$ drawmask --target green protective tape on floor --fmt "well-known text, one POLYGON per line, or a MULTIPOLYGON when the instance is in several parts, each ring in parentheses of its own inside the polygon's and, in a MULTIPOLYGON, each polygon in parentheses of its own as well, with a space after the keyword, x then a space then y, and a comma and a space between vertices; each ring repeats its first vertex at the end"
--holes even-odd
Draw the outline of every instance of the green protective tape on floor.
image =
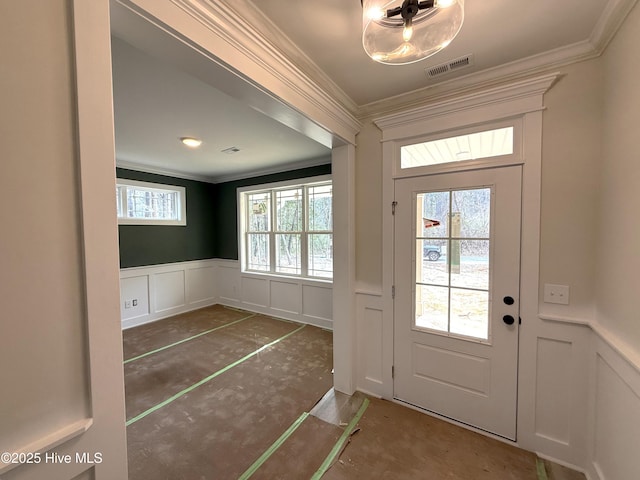
POLYGON ((238 480, 246 480, 250 478, 270 457, 297 429, 309 415, 306 411, 257 459, 239 478, 238 480))
POLYGON ((303 325, 295 330, 273 341, 250 353, 238 360, 215 372, 189 387, 179 392, 153 407, 130 419, 126 422, 126 426, 130 425, 178 399, 188 393, 205 384, 211 380, 258 354, 264 350, 282 341, 303 329, 307 325, 303 325))
POLYGON ((365 398, 360 408, 354 417, 345 429, 343 433, 333 448, 320 467, 311 478, 311 480, 319 480, 331 466, 336 458, 342 450, 346 442, 357 424, 366 410, 369 404, 369 399, 365 398))
POLYGON ((537 458, 536 460, 537 476, 538 480, 548 480, 547 473, 546 475, 546 470, 543 459, 537 458))
POLYGON ((253 317, 257 314, 253 314, 248 316, 247 316, 229 323, 213 328, 190 337, 176 342, 142 354, 124 361, 124 365, 131 362, 145 357, 173 347, 192 340, 202 336, 213 332, 236 324, 253 317))

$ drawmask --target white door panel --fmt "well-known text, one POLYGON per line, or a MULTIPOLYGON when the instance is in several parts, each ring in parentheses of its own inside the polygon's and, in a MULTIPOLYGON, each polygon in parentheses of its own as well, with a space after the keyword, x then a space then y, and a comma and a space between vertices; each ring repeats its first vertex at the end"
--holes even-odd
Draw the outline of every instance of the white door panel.
POLYGON ((394 284, 395 288, 394 313, 394 398, 510 439, 516 437, 516 417, 521 191, 521 166, 508 167, 401 179, 395 181, 394 284))

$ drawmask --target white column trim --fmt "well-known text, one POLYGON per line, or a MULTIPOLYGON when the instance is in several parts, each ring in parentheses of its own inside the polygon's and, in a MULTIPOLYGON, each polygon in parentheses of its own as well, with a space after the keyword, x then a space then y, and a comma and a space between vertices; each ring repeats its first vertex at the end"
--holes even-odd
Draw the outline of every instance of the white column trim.
POLYGON ((109 2, 105 0, 73 0, 73 24, 77 102, 78 142, 77 148, 84 262, 85 290, 84 300, 86 310, 90 385, 90 407, 92 414, 92 424, 86 423, 87 432, 79 436, 75 447, 102 453, 106 461, 94 467, 95 479, 127 478, 127 464, 122 341, 119 317, 119 285, 118 270, 119 256, 116 212, 114 208, 115 160, 109 17, 109 2))
POLYGON ((333 193, 334 249, 333 308, 334 386, 338 391, 348 394, 354 393, 356 386, 356 330, 355 281, 355 205, 355 147, 351 145, 333 148, 332 161, 333 193))

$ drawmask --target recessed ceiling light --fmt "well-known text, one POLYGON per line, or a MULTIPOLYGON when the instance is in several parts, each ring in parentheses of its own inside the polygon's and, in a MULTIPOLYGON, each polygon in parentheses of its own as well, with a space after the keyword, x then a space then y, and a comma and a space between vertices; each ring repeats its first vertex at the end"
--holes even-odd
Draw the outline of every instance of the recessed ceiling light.
POLYGON ((202 140, 192 137, 181 137, 180 140, 183 144, 191 148, 195 148, 199 147, 202 143, 202 140))

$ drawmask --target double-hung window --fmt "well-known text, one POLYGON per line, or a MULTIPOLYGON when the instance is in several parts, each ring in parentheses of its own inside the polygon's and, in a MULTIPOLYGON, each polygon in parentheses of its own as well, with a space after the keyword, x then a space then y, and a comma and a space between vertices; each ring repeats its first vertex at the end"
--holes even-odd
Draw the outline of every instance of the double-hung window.
POLYGON ((241 254, 243 270, 275 274, 330 279, 333 271, 332 192, 332 184, 329 175, 301 181, 250 187, 239 189, 241 254))
POLYGON ((117 215, 119 224, 139 225, 169 225, 186 226, 186 193, 184 187, 121 179, 117 179, 116 189, 117 203, 117 215))

